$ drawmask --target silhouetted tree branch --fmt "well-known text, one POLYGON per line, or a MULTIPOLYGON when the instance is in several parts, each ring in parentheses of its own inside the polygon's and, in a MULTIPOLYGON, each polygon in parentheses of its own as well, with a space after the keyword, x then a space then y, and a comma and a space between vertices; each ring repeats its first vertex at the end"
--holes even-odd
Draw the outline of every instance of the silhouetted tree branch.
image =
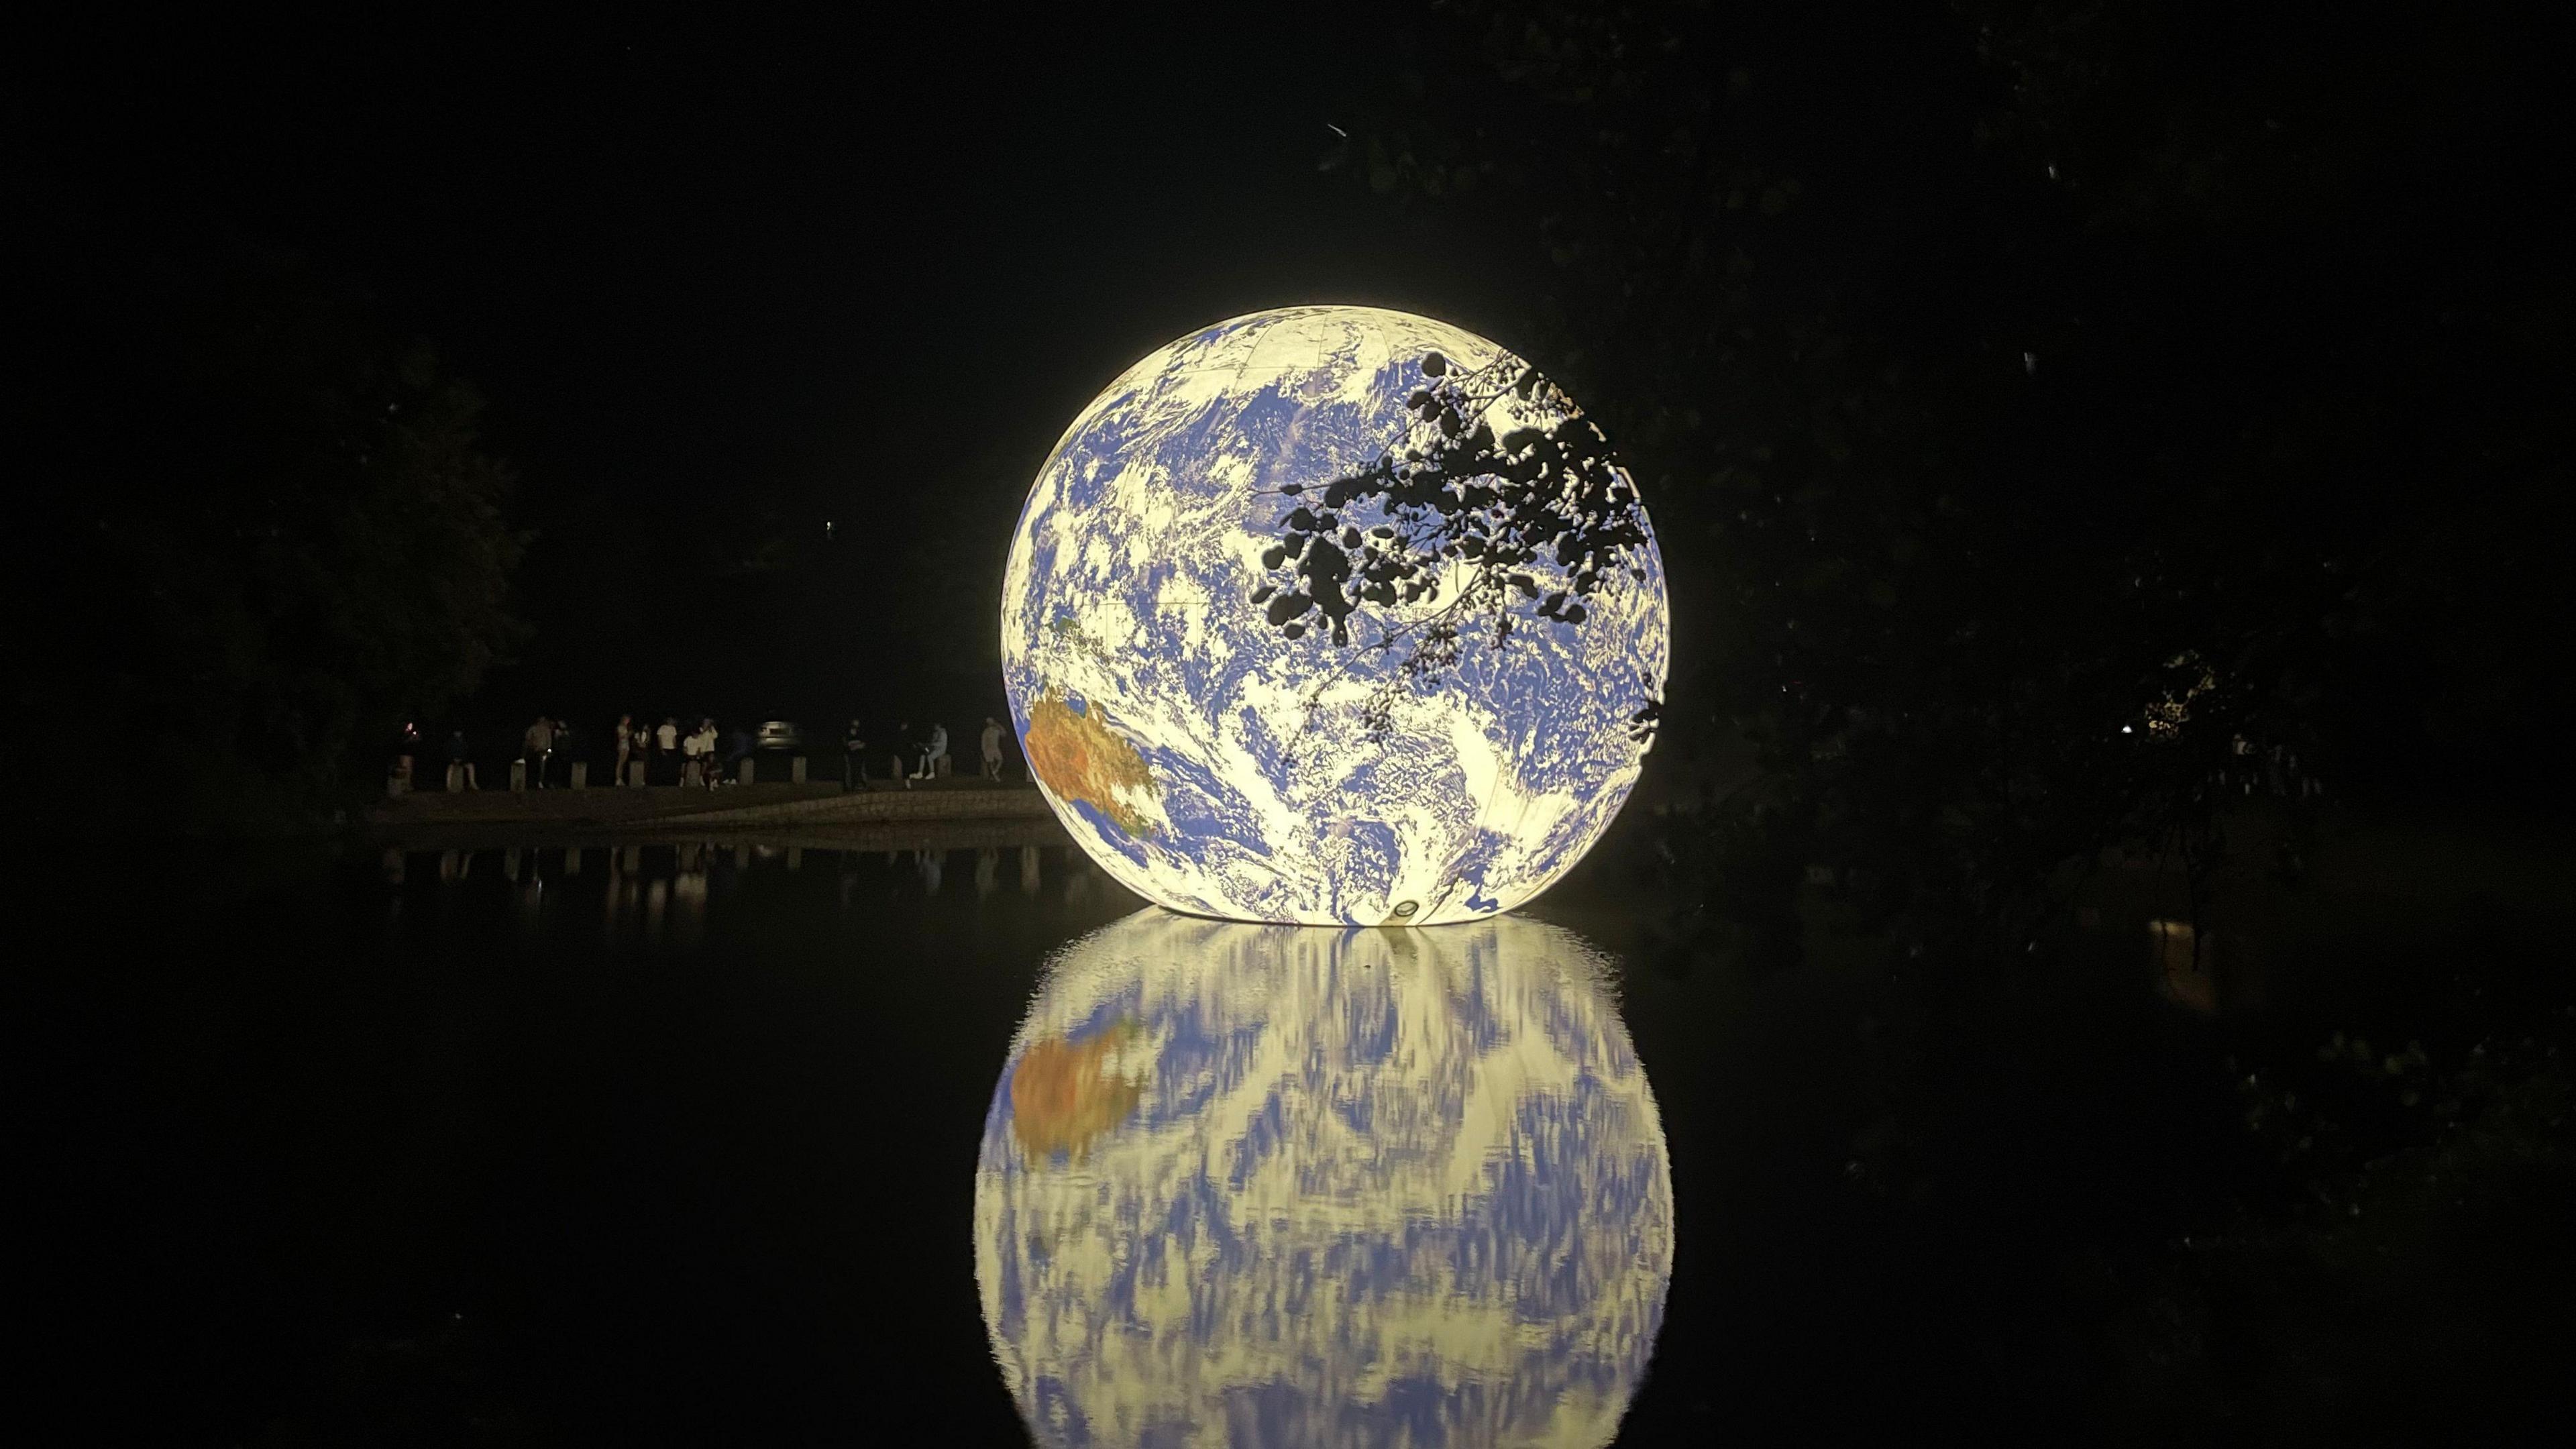
MULTIPOLYGON (((1643 507, 1600 428, 1535 367, 1506 354, 1480 368, 1462 369, 1436 351, 1419 360, 1425 384, 1407 397, 1408 432, 1365 469, 1318 485, 1289 483, 1276 490, 1292 504, 1276 523, 1279 540, 1262 557, 1272 576, 1250 595, 1287 639, 1299 639, 1318 623, 1336 646, 1352 647, 1351 619, 1367 604, 1390 610, 1421 604, 1440 605, 1427 615, 1385 624, 1358 648, 1405 651, 1401 664, 1369 711, 1374 728, 1384 729, 1394 692, 1453 668, 1460 656, 1462 622, 1487 616, 1492 647, 1504 647, 1521 618, 1571 630, 1591 616, 1585 601, 1620 582, 1644 583, 1643 552, 1651 540, 1643 507), (1499 434, 1493 416, 1501 406, 1510 409, 1499 434)), ((1651 697, 1633 718, 1642 738, 1660 711, 1651 697)))

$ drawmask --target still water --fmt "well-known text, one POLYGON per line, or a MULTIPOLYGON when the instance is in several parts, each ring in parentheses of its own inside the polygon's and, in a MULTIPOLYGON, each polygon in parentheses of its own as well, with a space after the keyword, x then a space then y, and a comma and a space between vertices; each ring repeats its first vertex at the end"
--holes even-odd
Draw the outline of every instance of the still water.
POLYGON ((1677 1277, 1677 1159, 1658 1102, 1663 1072, 1623 1021, 1623 962, 1596 938, 1535 916, 1393 933, 1246 927, 1150 911, 1065 847, 1036 837, 969 848, 884 849, 748 840, 420 849, 255 863, 198 857, 114 861, 54 887, 90 976, 45 1005, 65 1097, 48 1116, 62 1257, 40 1275, 66 1364, 120 1366, 80 1420, 157 1428, 187 1442, 883 1442, 900 1427, 951 1443, 1574 1444, 1665 1441, 1708 1413, 1705 1385, 1653 1371, 1677 1277))
POLYGON ((2248 1130, 2246 1053, 2347 1104, 2403 1106, 2385 1069, 2357 1077, 2315 1047, 2348 1027, 2468 1063, 2503 991, 2516 1021, 2563 1012, 2565 910, 2380 908, 2377 876, 2286 905, 2258 947, 2270 1005, 2240 1018, 2175 995, 2142 927, 2083 930, 2008 970, 1903 974, 1884 943, 1813 935, 1799 962, 1655 950, 1666 911, 1613 840, 1527 912, 1479 925, 1352 933, 1248 927, 1148 913, 1049 833, 532 843, 393 851, 24 847, 0 878, 20 1076, 9 1164, 21 1338, 16 1442, 256 1445, 1146 1443, 1417 1445, 1898 1443, 1945 1431, 1987 1442, 2282 1442, 2557 1412, 2563 1365, 2563 1190, 2464 1166, 2453 1217, 2425 1217, 2396 1184, 2363 1215, 2244 1217, 2281 1185, 2268 1139, 2248 1130), (2425 961, 2478 964, 2454 981, 2462 1026, 2424 1007, 2425 961))

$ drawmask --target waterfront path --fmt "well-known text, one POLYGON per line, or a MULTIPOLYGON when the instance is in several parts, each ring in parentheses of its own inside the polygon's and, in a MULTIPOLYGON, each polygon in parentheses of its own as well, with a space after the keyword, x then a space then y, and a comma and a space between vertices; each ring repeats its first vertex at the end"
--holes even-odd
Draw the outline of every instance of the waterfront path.
POLYGON ((677 787, 605 787, 410 793, 385 799, 369 812, 368 824, 384 834, 406 834, 421 828, 520 826, 568 827, 583 831, 812 828, 975 822, 1046 822, 1053 814, 1037 788, 1023 784, 994 785, 978 779, 941 779, 908 789, 882 784, 848 792, 835 782, 729 785, 712 790, 677 787))

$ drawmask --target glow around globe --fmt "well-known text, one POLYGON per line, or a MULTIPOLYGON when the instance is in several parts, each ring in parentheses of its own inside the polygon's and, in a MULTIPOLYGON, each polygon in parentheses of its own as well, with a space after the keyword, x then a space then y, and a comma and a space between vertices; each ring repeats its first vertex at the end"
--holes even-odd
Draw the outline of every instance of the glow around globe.
POLYGON ((1497 345, 1447 324, 1397 312, 1335 305, 1269 311, 1220 323, 1161 348, 1118 378, 1076 418, 1037 477, 1009 551, 1000 628, 1006 687, 1031 772, 1072 834, 1113 877, 1149 899, 1188 913, 1260 921, 1371 925, 1469 920, 1525 902, 1569 869, 1601 835, 1636 781, 1667 672, 1670 627, 1661 561, 1631 480, 1608 461, 1606 440, 1554 386, 1497 345))
POLYGON ((1330 931, 1207 921, 1148 909, 1066 947, 1037 993, 990 1104, 977 1167, 974 1240, 984 1319, 1007 1387, 1042 1445, 1305 1445, 1596 1446, 1609 1442, 1650 1361, 1672 1268, 1675 1219, 1667 1153, 1654 1102, 1592 952, 1567 931, 1509 916, 1441 931, 1330 931))

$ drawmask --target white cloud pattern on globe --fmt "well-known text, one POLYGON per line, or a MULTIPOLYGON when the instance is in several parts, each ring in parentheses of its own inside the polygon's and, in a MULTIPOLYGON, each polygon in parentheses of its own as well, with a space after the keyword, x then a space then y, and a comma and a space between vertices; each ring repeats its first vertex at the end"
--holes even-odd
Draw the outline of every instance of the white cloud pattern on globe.
MULTIPOLYGON (((1273 310, 1217 324, 1159 349, 1118 378, 1074 421, 1037 477, 1008 554, 1000 630, 1006 685, 1031 772, 1074 838, 1121 884, 1171 909, 1217 917, 1317 925, 1473 920, 1526 902, 1572 867, 1600 836, 1636 782, 1669 665, 1669 618, 1661 560, 1641 510, 1614 567, 1545 555, 1519 564, 1510 589, 1473 596, 1466 560, 1439 560, 1419 598, 1396 582, 1349 608, 1346 634, 1279 624, 1257 599, 1275 594, 1283 522, 1328 483, 1437 440, 1422 400, 1426 357, 1445 359, 1447 375, 1511 377, 1526 366, 1494 344, 1448 324, 1389 310, 1334 306, 1273 310)), ((1477 406, 1497 432, 1587 421, 1543 380, 1540 392, 1499 390, 1477 406)), ((1330 520, 1355 569, 1383 538, 1404 545, 1405 517, 1361 499, 1330 520)))
POLYGON ((1037 1442, 1050 1446, 1423 1445, 1588 1449, 1610 1442, 1651 1361, 1673 1265, 1675 1214, 1667 1150, 1655 1104, 1595 952, 1565 930, 1511 915, 1442 931, 1318 930, 1189 919, 1150 908, 1066 947, 1040 985, 990 1104, 977 1165, 974 1242, 983 1315, 1004 1381, 1037 1442))

